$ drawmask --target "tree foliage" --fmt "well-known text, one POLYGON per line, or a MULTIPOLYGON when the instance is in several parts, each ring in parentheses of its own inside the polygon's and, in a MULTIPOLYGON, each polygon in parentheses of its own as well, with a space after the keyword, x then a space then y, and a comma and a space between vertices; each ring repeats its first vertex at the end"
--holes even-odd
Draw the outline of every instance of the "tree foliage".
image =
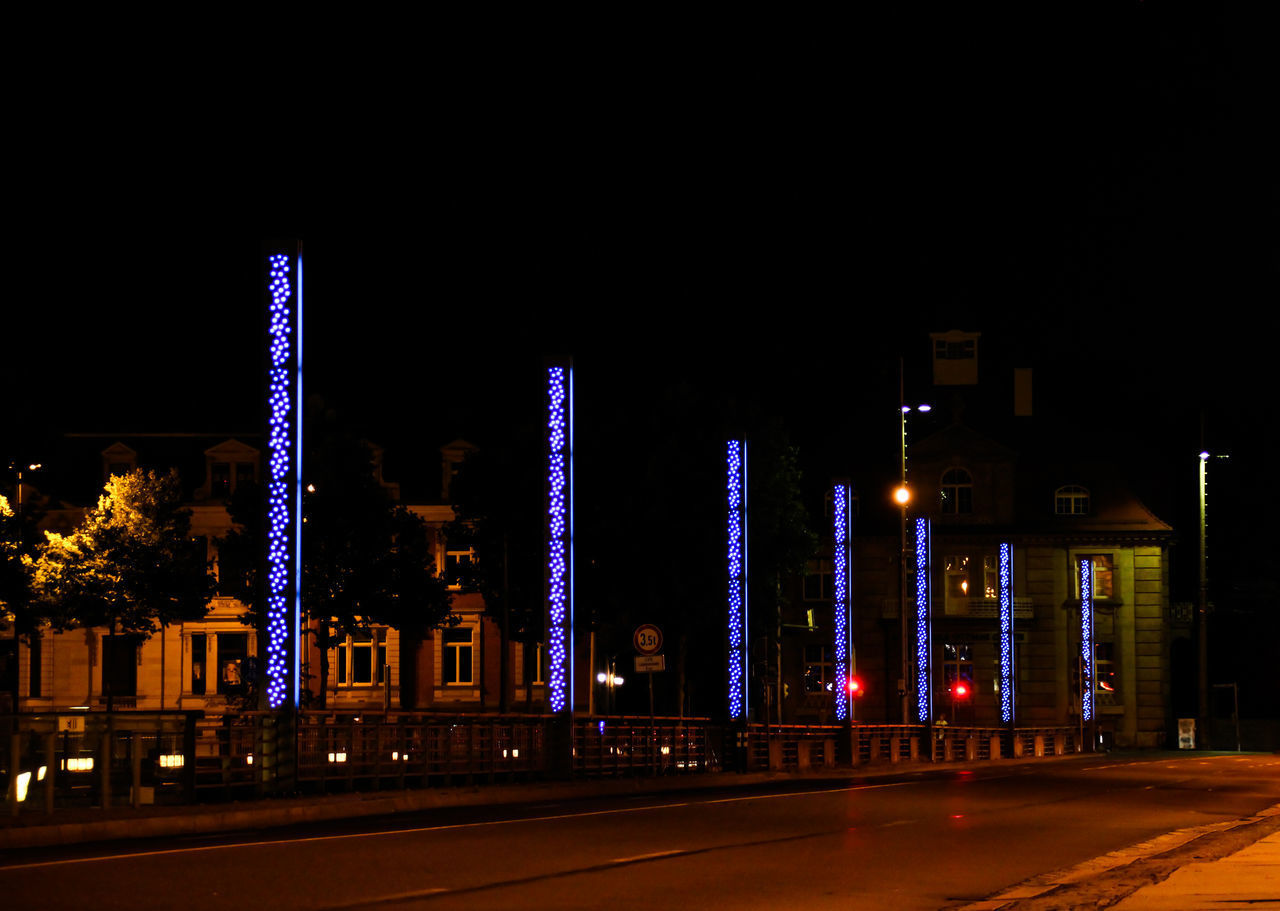
POLYGON ((58 630, 81 626, 108 626, 114 631, 150 636, 159 625, 199 619, 206 615, 213 592, 213 578, 208 572, 205 553, 190 536, 190 511, 183 508, 178 472, 161 473, 139 470, 110 478, 96 504, 72 533, 65 535, 48 532, 31 565, 33 594, 41 614, 58 630))
MULTIPOLYGON (((386 625, 411 636, 451 623, 451 596, 444 581, 436 575, 428 527, 420 517, 394 502, 375 478, 371 448, 332 422, 317 418, 308 432, 304 474, 308 486, 303 500, 302 603, 312 617, 330 619, 334 634, 342 635, 372 625, 386 625)), ((257 485, 241 484, 230 506, 235 528, 218 542, 223 594, 234 596, 250 608, 244 621, 261 625, 257 572, 263 539, 261 490, 257 485)))
POLYGON ((539 642, 543 631, 543 558, 540 461, 537 452, 518 454, 509 448, 493 448, 471 451, 463 463, 451 489, 455 519, 444 528, 450 550, 473 549, 475 560, 457 567, 457 582, 464 591, 476 591, 483 597, 486 613, 505 624, 513 641, 539 642))
POLYGON ((40 624, 40 617, 34 607, 31 591, 32 568, 30 559, 25 559, 20 546, 21 537, 18 526, 18 520, 6 497, 0 494, 0 623, 14 625, 19 635, 30 635, 40 624))

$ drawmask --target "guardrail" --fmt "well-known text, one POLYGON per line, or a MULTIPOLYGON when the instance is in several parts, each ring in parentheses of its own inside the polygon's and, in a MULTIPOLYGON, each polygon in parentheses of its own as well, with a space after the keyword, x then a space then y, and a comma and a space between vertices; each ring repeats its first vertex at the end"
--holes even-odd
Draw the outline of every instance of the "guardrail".
POLYGON ((130 712, 0 716, 0 740, 6 747, 0 779, 12 815, 27 807, 135 805, 240 799, 281 793, 369 790, 573 777, 693 774, 727 769, 796 771, 920 760, 943 762, 1072 754, 1082 750, 1077 727, 1054 727, 1009 729, 940 725, 750 725, 725 728, 702 718, 607 716, 560 718, 544 715, 303 712, 293 721, 271 713, 250 712, 205 719, 197 712, 130 712))
POLYGON ((1078 729, 1071 727, 1021 728, 1017 729, 934 725, 752 725, 746 727, 745 767, 749 769, 795 770, 800 771, 828 767, 928 759, 934 762, 986 760, 1012 757, 1060 755, 1080 752, 1078 729))
POLYGON ((573 725, 572 769, 575 774, 597 777, 636 774, 666 775, 718 771, 722 766, 723 731, 705 718, 598 716, 575 719, 573 725))
POLYGON ((195 730, 201 712, 68 712, 0 716, 0 731, 7 750, 0 776, 10 814, 17 815, 24 805, 51 812, 55 806, 109 806, 119 804, 187 803, 194 799, 193 777, 195 730))

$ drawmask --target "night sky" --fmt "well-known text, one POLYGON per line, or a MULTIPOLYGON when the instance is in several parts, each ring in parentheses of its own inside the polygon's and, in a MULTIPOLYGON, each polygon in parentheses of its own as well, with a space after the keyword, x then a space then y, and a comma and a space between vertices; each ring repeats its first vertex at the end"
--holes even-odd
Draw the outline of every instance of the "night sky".
POLYGON ((1274 594, 1276 533, 1253 517, 1256 498, 1273 489, 1272 363, 1277 270, 1273 71, 1253 14, 1133 3, 976 13, 966 5, 903 8, 846 16, 724 20, 338 24, 297 53, 273 45, 274 27, 163 53, 109 54, 45 69, 24 98, 9 189, 10 283, 4 333, 9 414, 0 448, 5 458, 41 458, 49 435, 71 431, 241 431, 256 427, 261 244, 265 237, 301 236, 307 252, 307 385, 397 454, 408 490, 416 471, 409 456, 457 438, 496 439, 536 406, 538 368, 547 353, 574 355, 582 420, 650 426, 654 390, 683 379, 783 418, 813 477, 827 477, 861 458, 894 464, 897 358, 906 357, 909 386, 924 387, 929 331, 980 330, 985 363, 1036 368, 1037 407, 1080 416, 1155 509, 1176 526, 1195 516, 1195 453, 1204 445, 1233 454, 1223 476, 1225 537, 1262 560, 1274 594))

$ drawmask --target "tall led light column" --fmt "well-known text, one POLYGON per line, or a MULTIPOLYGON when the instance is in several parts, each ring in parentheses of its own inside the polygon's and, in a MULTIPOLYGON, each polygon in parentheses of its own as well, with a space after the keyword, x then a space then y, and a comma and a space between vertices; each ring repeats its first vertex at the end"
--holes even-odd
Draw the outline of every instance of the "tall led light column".
POLYGON ((931 527, 928 519, 918 518, 915 524, 916 583, 916 712, 918 722, 924 724, 932 721, 931 626, 931 527))
POLYGON ((548 656, 548 702, 552 712, 572 712, 574 707, 573 672, 574 567, 573 562, 573 392, 572 361, 566 360, 547 364, 545 374, 547 401, 546 424, 546 497, 545 522, 546 560, 546 629, 548 656))
POLYGON ((841 721, 852 719, 852 697, 849 687, 849 682, 855 671, 852 635, 852 486, 846 482, 838 482, 834 485, 833 534, 834 590, 833 595, 834 633, 833 650, 835 661, 835 718, 841 721))
POLYGON ((265 693, 267 708, 278 709, 299 706, 300 657, 301 569, 302 335, 303 267, 301 243, 267 253, 267 388, 266 433, 268 464, 266 491, 266 593, 265 693))
POLYGON ((1000 667, 1001 721, 1006 724, 1013 724, 1015 720, 1015 703, 1014 624, 1012 578, 1013 569, 1012 548, 1010 543, 1004 542, 1000 544, 999 557, 1000 593, 1000 667))
POLYGON ((1081 650, 1080 654, 1081 668, 1081 716, 1083 722, 1092 722, 1094 718, 1094 694, 1093 625, 1093 566, 1091 558, 1082 558, 1079 562, 1079 582, 1081 617, 1081 650))
POLYGON ((749 721, 748 626, 747 472, 747 445, 745 440, 732 440, 727 443, 726 476, 727 480, 728 672, 728 716, 730 721, 749 721))

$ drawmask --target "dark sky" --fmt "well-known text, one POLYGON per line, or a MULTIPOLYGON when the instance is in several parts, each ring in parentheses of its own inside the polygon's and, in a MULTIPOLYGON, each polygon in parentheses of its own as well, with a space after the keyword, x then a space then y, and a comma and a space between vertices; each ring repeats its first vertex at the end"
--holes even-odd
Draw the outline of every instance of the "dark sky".
POLYGON ((544 354, 573 353, 584 410, 643 414, 653 385, 684 376, 745 395, 784 416, 797 440, 827 454, 874 435, 892 457, 896 359, 922 370, 929 330, 977 329, 993 361, 1035 367, 1046 405, 1085 408, 1110 450, 1165 454, 1171 478, 1198 447, 1202 413, 1210 440, 1256 471, 1274 449, 1270 352, 1276 296, 1274 77, 1262 45, 1265 24, 1236 12, 1133 3, 975 12, 964 5, 899 7, 830 19, 325 24, 293 51, 272 22, 250 40, 214 25, 170 51, 73 55, 39 69, 24 93, 10 189, 10 291, 4 324, 10 412, 3 455, 25 459, 46 433, 76 430, 237 430, 254 426, 261 240, 300 235, 307 246, 307 383, 392 447, 436 446, 460 434, 479 439, 523 408, 544 354), (827 429, 836 410, 851 416, 834 442, 827 429))

